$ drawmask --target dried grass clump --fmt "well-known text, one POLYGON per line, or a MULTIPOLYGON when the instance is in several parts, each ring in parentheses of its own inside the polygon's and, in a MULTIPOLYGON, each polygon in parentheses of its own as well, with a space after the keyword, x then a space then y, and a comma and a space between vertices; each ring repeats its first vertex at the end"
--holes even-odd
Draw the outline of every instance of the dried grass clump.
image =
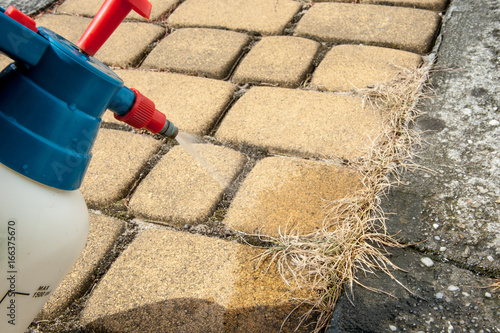
POLYGON ((391 186, 399 183, 399 177, 404 170, 414 167, 410 159, 415 146, 420 144, 419 135, 409 127, 419 114, 416 105, 423 96, 422 91, 430 70, 431 63, 412 72, 403 70, 401 75, 391 82, 368 89, 359 90, 354 93, 363 98, 364 102, 370 104, 383 115, 384 123, 383 133, 374 149, 361 159, 349 162, 348 167, 361 172, 365 187, 353 196, 329 203, 325 211, 327 216, 322 229, 306 235, 292 232, 268 239, 275 245, 265 250, 261 258, 271 258, 277 265, 281 275, 291 288, 308 289, 310 297, 299 301, 311 305, 310 311, 302 317, 302 324, 314 312, 317 316, 313 332, 320 332, 328 325, 335 306, 345 286, 361 285, 357 277, 359 273, 370 273, 383 272, 395 279, 391 272, 397 268, 388 258, 387 247, 403 247, 395 239, 388 234, 385 225, 384 213, 380 206, 382 198, 391 186))

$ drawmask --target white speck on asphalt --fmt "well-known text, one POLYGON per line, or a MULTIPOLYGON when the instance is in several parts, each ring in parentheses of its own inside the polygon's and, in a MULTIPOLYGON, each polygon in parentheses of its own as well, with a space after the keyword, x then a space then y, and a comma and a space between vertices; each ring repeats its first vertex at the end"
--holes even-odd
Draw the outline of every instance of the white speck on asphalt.
POLYGON ((432 267, 434 264, 433 260, 427 257, 423 257, 425 258, 421 258, 421 262, 426 266, 428 267, 432 267))

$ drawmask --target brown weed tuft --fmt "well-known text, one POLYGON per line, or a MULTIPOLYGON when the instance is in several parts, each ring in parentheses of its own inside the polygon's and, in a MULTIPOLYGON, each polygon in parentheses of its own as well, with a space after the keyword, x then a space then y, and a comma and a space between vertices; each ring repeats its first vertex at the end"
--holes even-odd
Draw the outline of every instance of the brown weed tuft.
POLYGON ((391 186, 400 184, 400 177, 405 170, 418 168, 412 161, 414 148, 421 143, 419 134, 411 128, 414 121, 420 114, 416 104, 424 97, 423 88, 427 80, 432 63, 412 71, 402 69, 401 75, 389 83, 365 89, 359 89, 353 93, 362 98, 365 104, 369 104, 382 115, 384 124, 382 133, 375 148, 358 160, 348 162, 348 167, 358 171, 362 176, 364 188, 352 196, 328 203, 325 209, 326 216, 323 227, 318 231, 308 234, 302 234, 295 232, 284 233, 275 238, 263 237, 274 245, 265 250, 259 260, 269 258, 276 262, 281 276, 291 288, 308 289, 310 298, 297 300, 310 306, 310 311, 302 316, 302 324, 314 311, 317 315, 314 332, 321 332, 328 324, 336 304, 345 286, 361 285, 357 277, 361 274, 384 273, 395 279, 391 272, 398 269, 388 258, 387 247, 403 247, 393 236, 388 235, 385 225, 385 216, 380 204, 383 197, 391 186))

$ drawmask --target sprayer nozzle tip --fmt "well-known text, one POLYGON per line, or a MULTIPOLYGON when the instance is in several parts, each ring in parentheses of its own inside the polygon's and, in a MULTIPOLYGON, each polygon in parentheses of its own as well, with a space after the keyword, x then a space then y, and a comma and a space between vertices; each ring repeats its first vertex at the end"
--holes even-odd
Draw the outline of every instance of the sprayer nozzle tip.
POLYGON ((177 127, 172 123, 169 121, 167 119, 164 127, 159 133, 171 139, 173 139, 178 135, 179 131, 177 127))
POLYGON ((169 136, 167 136, 171 139, 176 139, 174 138, 178 135, 179 131, 176 127, 175 130, 173 134, 169 136))

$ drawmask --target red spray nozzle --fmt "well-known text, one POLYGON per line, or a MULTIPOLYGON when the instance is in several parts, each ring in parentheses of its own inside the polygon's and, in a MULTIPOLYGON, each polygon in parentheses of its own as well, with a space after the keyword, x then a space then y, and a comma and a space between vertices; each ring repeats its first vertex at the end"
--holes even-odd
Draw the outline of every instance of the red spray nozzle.
POLYGON ((132 9, 145 18, 149 18, 152 5, 146 0, 106 0, 80 39, 77 44, 80 49, 92 57, 95 54, 132 9))
POLYGON ((115 113, 115 118, 139 129, 144 128, 154 133, 158 133, 172 139, 176 137, 178 133, 177 127, 167 120, 165 115, 157 110, 156 110, 154 102, 143 95, 136 89, 131 89, 135 94, 136 98, 134 104, 127 114, 121 116, 116 114, 115 113))

